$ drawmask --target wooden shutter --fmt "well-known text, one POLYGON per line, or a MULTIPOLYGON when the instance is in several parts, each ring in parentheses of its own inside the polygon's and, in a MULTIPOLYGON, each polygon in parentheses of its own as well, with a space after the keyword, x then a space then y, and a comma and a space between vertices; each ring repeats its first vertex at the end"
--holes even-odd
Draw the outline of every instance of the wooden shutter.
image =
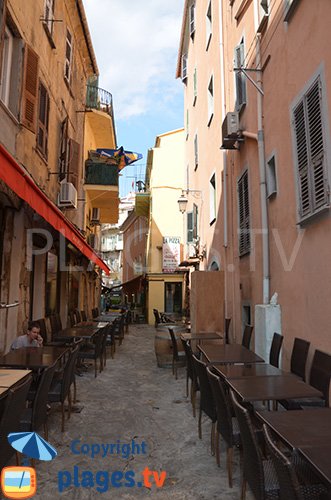
POLYGON ((324 143, 323 136, 322 114, 321 103, 321 86, 319 78, 307 93, 306 103, 307 113, 307 119, 309 142, 309 148, 311 167, 312 192, 313 211, 327 204, 328 196, 327 181, 325 173, 324 143))
POLYGON ((191 37, 194 34, 195 30, 195 3, 192 3, 189 9, 189 13, 190 33, 191 37))
POLYGON ((42 153, 47 159, 48 141, 48 133, 49 111, 49 106, 50 102, 48 93, 46 88, 40 81, 39 88, 39 100, 38 121, 37 144, 38 148, 42 153))
POLYGON ((68 167, 69 150, 68 131, 68 116, 61 122, 60 137, 60 145, 59 168, 59 179, 62 180, 66 178, 68 167))
POLYGON ((39 58, 32 48, 26 45, 25 50, 24 78, 23 83, 23 101, 22 124, 34 133, 36 129, 36 114, 37 102, 38 80, 38 72, 39 58))
POLYGON ((322 117, 322 107, 321 83, 319 77, 311 87, 293 111, 297 161, 299 181, 299 192, 300 216, 303 217, 310 215, 328 203, 328 182, 326 173, 322 117))
POLYGON ((69 144, 70 155, 69 170, 69 182, 73 183, 77 190, 78 184, 80 164, 80 144, 75 141, 72 139, 70 139, 69 144))
MULTIPOLYGON (((246 103, 246 84, 245 77, 241 71, 236 71, 236 109, 240 108, 244 104, 246 103)), ((240 44, 235 48, 235 68, 239 68, 244 65, 244 61, 245 57, 244 52, 244 41, 242 40, 240 44)))
POLYGON ((239 221, 239 254, 242 255, 246 253, 250 250, 250 215, 249 196, 248 175, 248 171, 246 170, 239 180, 238 183, 238 199, 239 221))
POLYGON ((196 240, 197 240, 198 236, 198 206, 195 204, 193 204, 193 239, 196 240))
POLYGON ((0 74, 1 76, 2 68, 2 58, 3 44, 4 36, 5 24, 6 0, 0 0, 0 74))
POLYGON ((194 137, 194 149, 195 165, 195 170, 198 166, 198 138, 197 133, 194 137))
POLYGON ((195 68, 194 71, 193 78, 194 94, 194 104, 197 97, 197 68, 195 68))
POLYGON ((187 241, 188 243, 192 243, 193 241, 193 212, 188 212, 187 215, 187 241))
POLYGON ((300 213, 302 217, 309 214, 311 209, 311 206, 309 190, 308 169, 308 143, 306 133, 306 127, 304 107, 304 101, 302 100, 294 111, 294 122, 296 141, 296 148, 298 168, 299 182, 300 213))

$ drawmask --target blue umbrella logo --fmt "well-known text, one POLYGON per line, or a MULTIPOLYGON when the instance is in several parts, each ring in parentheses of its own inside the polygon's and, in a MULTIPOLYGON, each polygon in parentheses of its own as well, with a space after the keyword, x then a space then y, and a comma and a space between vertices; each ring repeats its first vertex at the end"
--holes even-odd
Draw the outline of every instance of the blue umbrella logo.
POLYGON ((53 459, 57 456, 57 452, 53 446, 52 446, 38 434, 35 432, 20 432, 18 433, 12 433, 8 434, 8 441, 11 446, 16 450, 20 452, 30 458, 47 461, 49 461, 53 459))

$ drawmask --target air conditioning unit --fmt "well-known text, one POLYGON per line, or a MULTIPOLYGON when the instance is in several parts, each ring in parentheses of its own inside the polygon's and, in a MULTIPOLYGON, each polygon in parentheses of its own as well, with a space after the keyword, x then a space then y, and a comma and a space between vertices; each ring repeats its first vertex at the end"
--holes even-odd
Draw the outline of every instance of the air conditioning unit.
POLYGON ((240 135, 239 124, 239 112, 230 112, 226 114, 226 115, 222 125, 222 149, 235 149, 235 142, 239 139, 240 135))
POLYGON ((92 224, 99 224, 100 222, 100 208, 92 208, 91 221, 92 224))
POLYGON ((62 180, 61 184, 60 191, 58 195, 58 206, 64 208, 62 207, 69 208, 77 208, 77 191, 74 185, 71 183, 62 180))

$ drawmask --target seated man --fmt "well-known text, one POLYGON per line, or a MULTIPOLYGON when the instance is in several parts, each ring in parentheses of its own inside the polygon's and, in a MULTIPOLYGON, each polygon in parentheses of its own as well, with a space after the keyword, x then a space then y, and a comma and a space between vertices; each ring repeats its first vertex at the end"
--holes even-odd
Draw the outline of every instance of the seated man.
POLYGON ((38 322, 30 321, 28 325, 27 333, 16 338, 16 340, 11 344, 11 349, 18 349, 24 347, 42 347, 43 339, 40 334, 40 327, 38 322))

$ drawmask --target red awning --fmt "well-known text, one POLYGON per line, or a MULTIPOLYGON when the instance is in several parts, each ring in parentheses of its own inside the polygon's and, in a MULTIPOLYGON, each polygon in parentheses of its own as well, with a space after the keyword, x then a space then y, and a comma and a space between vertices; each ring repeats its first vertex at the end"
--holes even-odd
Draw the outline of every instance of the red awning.
POLYGON ((110 270, 107 266, 87 243, 79 231, 74 226, 41 190, 34 182, 30 176, 25 172, 0 143, 0 177, 13 192, 27 203, 54 228, 68 240, 83 254, 91 261, 97 265, 109 275, 110 270))

